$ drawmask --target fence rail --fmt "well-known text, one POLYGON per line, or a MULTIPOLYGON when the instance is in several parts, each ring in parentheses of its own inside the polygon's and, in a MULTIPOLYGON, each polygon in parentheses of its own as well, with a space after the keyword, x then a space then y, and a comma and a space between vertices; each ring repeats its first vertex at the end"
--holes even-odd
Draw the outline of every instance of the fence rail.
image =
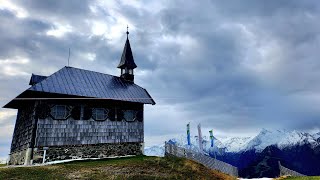
POLYGON ((210 157, 205 155, 201 153, 196 152, 191 150, 179 147, 173 144, 170 144, 166 142, 165 145, 165 154, 167 155, 171 155, 179 157, 184 157, 188 159, 190 159, 202 164, 211 169, 213 169, 218 170, 222 172, 233 176, 238 177, 238 171, 237 167, 235 167, 229 164, 210 157))
POLYGON ((280 171, 280 176, 288 175, 295 176, 306 176, 306 175, 299 173, 293 170, 287 168, 281 165, 280 161, 278 162, 280 171))

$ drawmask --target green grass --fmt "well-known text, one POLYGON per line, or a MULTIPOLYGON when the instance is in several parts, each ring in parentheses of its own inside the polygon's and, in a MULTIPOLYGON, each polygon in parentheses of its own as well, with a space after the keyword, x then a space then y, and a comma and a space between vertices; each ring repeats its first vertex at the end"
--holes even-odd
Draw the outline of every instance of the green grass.
POLYGON ((61 164, 47 166, 35 167, 4 168, 0 168, 0 179, 120 179, 161 179, 235 179, 235 178, 213 170, 208 169, 202 165, 192 161, 181 158, 167 157, 162 158, 158 157, 137 156, 133 157, 112 159, 94 160, 81 161, 77 161, 61 164))
POLYGON ((6 164, 0 164, 0 167, 2 167, 6 166, 6 164))

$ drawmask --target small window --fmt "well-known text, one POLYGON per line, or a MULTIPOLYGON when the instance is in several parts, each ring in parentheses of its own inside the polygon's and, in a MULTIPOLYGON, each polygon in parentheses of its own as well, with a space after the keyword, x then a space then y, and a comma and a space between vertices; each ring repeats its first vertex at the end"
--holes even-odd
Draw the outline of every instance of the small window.
POLYGON ((131 122, 135 121, 136 111, 132 110, 125 110, 123 114, 124 114, 124 119, 129 122, 131 122))
POLYGON ((51 116, 55 119, 66 119, 68 118, 70 114, 70 110, 69 107, 68 107, 65 105, 56 105, 52 107, 51 110, 51 116))
POLYGON ((129 69, 128 72, 129 70, 129 74, 133 75, 133 69, 129 69))
POLYGON ((106 109, 102 108, 94 108, 92 112, 92 117, 94 120, 98 120, 102 121, 107 119, 108 115, 108 111, 106 109))
POLYGON ((125 69, 121 69, 121 74, 124 74, 125 73, 125 69))

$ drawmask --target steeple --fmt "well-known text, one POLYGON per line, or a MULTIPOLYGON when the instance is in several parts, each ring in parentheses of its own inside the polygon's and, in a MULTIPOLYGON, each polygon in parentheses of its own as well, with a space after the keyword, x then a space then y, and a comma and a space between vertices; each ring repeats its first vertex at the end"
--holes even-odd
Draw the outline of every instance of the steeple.
POLYGON ((129 34, 128 29, 128 25, 127 27, 127 33, 126 31, 127 37, 126 42, 124 47, 120 62, 118 66, 116 67, 121 69, 121 77, 125 79, 133 82, 134 80, 133 68, 134 70, 137 66, 134 61, 130 44, 128 37, 129 34))

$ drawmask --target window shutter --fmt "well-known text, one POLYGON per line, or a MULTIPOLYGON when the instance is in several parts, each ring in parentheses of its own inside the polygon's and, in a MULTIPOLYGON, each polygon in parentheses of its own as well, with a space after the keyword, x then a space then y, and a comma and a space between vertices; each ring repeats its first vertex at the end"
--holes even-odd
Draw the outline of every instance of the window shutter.
POLYGON ((81 111, 81 107, 79 106, 74 106, 71 111, 71 117, 75 120, 80 120, 81 111))
POLYGON ((89 120, 92 116, 92 109, 88 107, 84 107, 84 111, 83 120, 89 120))

